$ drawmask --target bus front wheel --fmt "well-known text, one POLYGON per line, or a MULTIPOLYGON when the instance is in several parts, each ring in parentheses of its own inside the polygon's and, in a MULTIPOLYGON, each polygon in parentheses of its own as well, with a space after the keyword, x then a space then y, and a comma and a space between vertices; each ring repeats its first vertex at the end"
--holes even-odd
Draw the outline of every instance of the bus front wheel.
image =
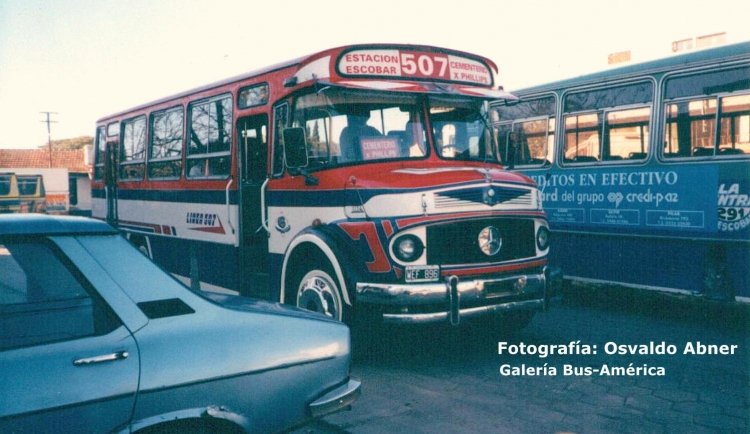
POLYGON ((300 273, 300 277, 297 282, 293 287, 296 292, 291 300, 295 300, 298 307, 321 313, 333 319, 340 321, 344 321, 346 317, 345 312, 346 308, 342 298, 341 287, 330 268, 326 266, 309 267, 305 272, 300 273))

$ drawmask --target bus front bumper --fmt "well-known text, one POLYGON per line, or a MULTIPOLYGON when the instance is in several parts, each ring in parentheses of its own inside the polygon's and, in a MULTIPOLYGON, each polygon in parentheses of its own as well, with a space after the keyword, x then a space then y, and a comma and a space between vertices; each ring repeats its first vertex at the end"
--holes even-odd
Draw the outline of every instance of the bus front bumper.
POLYGON ((457 326, 461 319, 518 310, 545 310, 548 302, 548 291, 545 272, 535 274, 519 274, 494 278, 486 278, 461 280, 456 276, 449 276, 443 282, 425 283, 358 283, 356 287, 357 295, 357 302, 384 308, 383 319, 384 323, 428 323, 448 321, 457 326))

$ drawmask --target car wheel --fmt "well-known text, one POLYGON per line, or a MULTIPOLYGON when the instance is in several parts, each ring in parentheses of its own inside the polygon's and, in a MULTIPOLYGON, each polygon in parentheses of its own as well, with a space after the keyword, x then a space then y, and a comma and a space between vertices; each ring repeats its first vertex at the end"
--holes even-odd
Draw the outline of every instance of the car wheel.
POLYGON ((341 290, 341 286, 333 273, 328 266, 314 266, 307 269, 301 276, 293 287, 296 292, 293 299, 298 307, 321 313, 333 319, 340 321, 344 321, 347 317, 346 313, 347 309, 343 301, 341 290))

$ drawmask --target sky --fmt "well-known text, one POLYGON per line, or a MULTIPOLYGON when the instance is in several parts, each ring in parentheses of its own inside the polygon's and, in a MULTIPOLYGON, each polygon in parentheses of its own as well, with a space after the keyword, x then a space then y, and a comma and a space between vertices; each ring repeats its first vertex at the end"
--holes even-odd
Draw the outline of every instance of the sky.
POLYGON ((606 69, 608 54, 630 50, 634 62, 670 55, 672 41, 726 31, 728 42, 750 41, 749 7, 746 0, 634 0, 613 2, 601 0, 483 0, 461 1, 437 0, 297 0, 235 0, 0 0, 0 148, 35 148, 47 143, 48 135, 44 112, 51 112, 51 138, 55 140, 93 134, 97 118, 188 89, 329 48, 356 43, 416 43, 462 50, 491 58, 499 67, 498 81, 507 91, 606 69))

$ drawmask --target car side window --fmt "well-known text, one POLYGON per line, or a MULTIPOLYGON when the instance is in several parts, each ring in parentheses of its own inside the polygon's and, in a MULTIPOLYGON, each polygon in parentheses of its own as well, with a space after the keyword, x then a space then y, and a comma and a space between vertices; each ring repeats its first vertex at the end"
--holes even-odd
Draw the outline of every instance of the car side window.
POLYGON ((108 308, 93 292, 86 281, 52 244, 42 239, 36 240, 0 240, 0 350, 80 338, 109 332, 118 325, 118 321, 108 308))

